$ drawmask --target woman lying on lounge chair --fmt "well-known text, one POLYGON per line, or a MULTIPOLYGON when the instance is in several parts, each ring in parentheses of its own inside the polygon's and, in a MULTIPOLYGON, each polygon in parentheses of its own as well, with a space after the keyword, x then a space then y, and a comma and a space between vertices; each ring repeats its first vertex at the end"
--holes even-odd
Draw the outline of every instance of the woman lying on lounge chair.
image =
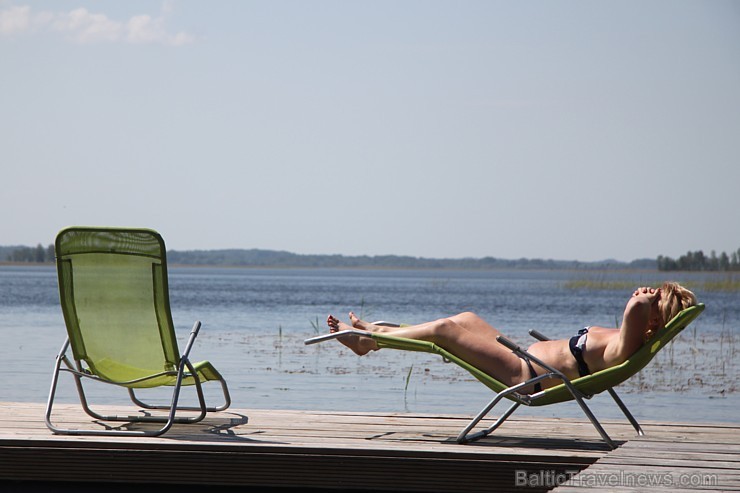
MULTIPOLYGON (((666 282, 660 288, 642 287, 636 290, 626 304, 621 328, 586 327, 569 339, 536 342, 529 347, 528 352, 561 372, 571 380, 623 363, 680 311, 697 303, 695 295, 678 283, 666 282)), ((544 368, 528 358, 522 359, 495 339, 501 333, 475 314, 468 312, 418 325, 399 327, 390 327, 375 325, 361 320, 350 312, 351 327, 330 314, 327 320, 331 333, 352 328, 431 342, 455 355, 507 385, 516 385, 545 372, 544 368)), ((338 340, 359 355, 364 355, 379 348, 374 339, 353 334, 342 335, 338 340)), ((541 384, 545 387, 557 385, 560 381, 546 378, 541 384)), ((540 391, 538 383, 531 391, 540 391)))

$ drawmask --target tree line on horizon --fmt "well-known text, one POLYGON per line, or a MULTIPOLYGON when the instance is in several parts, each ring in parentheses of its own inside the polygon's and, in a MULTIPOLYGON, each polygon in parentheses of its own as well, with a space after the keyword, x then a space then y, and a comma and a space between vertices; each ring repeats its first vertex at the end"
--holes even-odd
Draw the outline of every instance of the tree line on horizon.
POLYGON ((718 271, 723 272, 740 271, 740 249, 729 254, 723 251, 718 255, 713 249, 708 257, 702 250, 690 251, 676 259, 662 255, 657 257, 657 266, 659 271, 718 271))
MULTIPOLYGON (((617 268, 656 269, 662 271, 740 271, 740 249, 729 254, 722 252, 718 255, 713 249, 708 256, 702 250, 690 251, 676 259, 667 256, 659 255, 656 260, 642 259, 629 262, 610 261, 594 262, 565 261, 521 258, 512 260, 491 257, 454 259, 440 259, 390 255, 376 256, 310 255, 295 254, 290 252, 253 249, 230 249, 224 250, 182 251, 171 250, 167 252, 170 264, 195 265, 271 267, 355 267, 488 269, 505 268, 548 269, 581 268, 617 268)), ((50 263, 55 261, 54 244, 46 246, 39 244, 35 247, 23 246, 0 246, 0 261, 19 263, 50 263)))
POLYGON ((53 262, 55 258, 54 245, 50 244, 46 247, 39 243, 36 247, 22 246, 14 246, 6 247, 0 246, 0 260, 8 262, 27 263, 44 263, 53 262))
MULTIPOLYGON (((251 249, 223 249, 225 250, 167 251, 168 263, 176 265, 187 265, 265 267, 332 268, 336 267, 355 268, 483 269, 584 269, 611 268, 656 269, 655 261, 651 259, 644 259, 627 262, 611 260, 596 262, 587 262, 545 259, 501 259, 492 257, 451 259, 441 259, 391 255, 372 256, 316 255, 305 255, 282 251, 251 249)), ((55 261, 54 246, 44 247, 39 243, 36 247, 22 246, 0 246, 0 261, 19 263, 50 263, 55 261)))

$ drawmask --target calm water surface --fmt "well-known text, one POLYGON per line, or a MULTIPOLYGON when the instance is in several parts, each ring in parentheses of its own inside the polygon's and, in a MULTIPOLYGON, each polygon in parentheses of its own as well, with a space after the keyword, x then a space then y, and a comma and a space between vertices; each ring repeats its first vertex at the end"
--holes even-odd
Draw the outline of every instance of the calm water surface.
MULTIPOLYGON (((173 316, 180 340, 184 341, 195 319, 204 322, 192 359, 209 359, 225 375, 232 390, 235 407, 472 414, 489 400, 489 391, 463 371, 430 355, 387 350, 359 358, 335 342, 305 347, 302 340, 316 334, 315 324, 324 332, 323 320, 329 312, 344 318, 350 309, 370 319, 420 322, 468 310, 475 311, 520 344, 529 344, 527 330, 535 328, 555 338, 567 337, 584 325, 615 326, 620 320, 625 303, 635 286, 656 284, 663 276, 653 272, 505 271, 444 271, 289 269, 170 268, 170 293, 173 316), (579 279, 620 283, 620 289, 571 289, 566 283, 579 279)), ((684 273, 670 278, 689 284, 708 308, 671 348, 664 349, 645 372, 624 385, 622 394, 639 419, 740 422, 737 411, 740 401, 736 386, 740 372, 735 362, 740 335, 740 293, 706 292, 702 283, 712 275, 684 273)), ((66 336, 59 306, 55 270, 50 267, 0 266, 0 333, 4 342, 0 354, 11 376, 0 381, 0 400, 45 402, 55 354, 66 336)), ((577 416, 580 412, 576 405, 533 410, 539 416, 577 416)), ((608 418, 619 417, 606 397, 598 396, 592 402, 597 415, 608 418)), ((119 402, 120 393, 106 387, 91 394, 101 402, 119 402)), ((71 386, 65 384, 58 398, 72 403, 77 399, 71 386)))

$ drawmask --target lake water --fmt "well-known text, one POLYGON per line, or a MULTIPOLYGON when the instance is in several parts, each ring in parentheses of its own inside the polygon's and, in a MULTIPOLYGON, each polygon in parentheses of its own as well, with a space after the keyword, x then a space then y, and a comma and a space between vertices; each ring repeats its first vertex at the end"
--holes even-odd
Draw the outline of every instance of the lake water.
MULTIPOLYGON (((182 345, 195 319, 204 324, 192 355, 193 360, 208 359, 226 376, 236 408, 296 409, 454 414, 475 414, 490 398, 490 392, 466 372, 429 354, 384 350, 359 358, 335 341, 305 347, 302 340, 325 330, 324 321, 328 312, 344 318, 350 309, 367 318, 417 323, 468 310, 475 311, 520 344, 529 345, 527 330, 535 328, 554 338, 566 338, 584 325, 614 326, 620 320, 627 299, 636 286, 656 284, 663 276, 689 285, 708 309, 668 348, 662 350, 647 369, 620 387, 620 393, 638 419, 697 422, 740 422, 739 366, 736 362, 740 340, 740 293, 705 291, 705 281, 721 279, 721 274, 681 274, 666 276, 658 272, 520 271, 435 271, 321 269, 170 268, 170 294, 174 321, 182 345), (573 280, 586 280, 612 289, 571 288, 573 280)), ((0 400, 45 402, 55 356, 66 335, 59 306, 55 269, 47 266, 0 266, 0 353, 7 376, 0 382, 0 400)), ((572 403, 540 409, 524 409, 520 413, 544 416, 581 416, 580 408, 572 403)), ((599 418, 622 418, 608 396, 600 395, 590 402, 599 418)), ((102 389, 90 388, 93 401, 104 403, 125 402, 125 393, 108 386, 102 389)), ((62 402, 77 402, 70 377, 66 377, 57 397, 62 402)))

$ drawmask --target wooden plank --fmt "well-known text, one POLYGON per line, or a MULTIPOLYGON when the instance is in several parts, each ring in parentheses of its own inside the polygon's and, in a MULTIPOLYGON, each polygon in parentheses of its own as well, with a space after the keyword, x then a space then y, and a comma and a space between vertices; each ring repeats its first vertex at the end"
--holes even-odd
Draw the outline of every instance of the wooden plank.
MULTIPOLYGON (((301 487, 420 491, 486 491, 510 486, 517 470, 533 471, 545 468, 559 471, 582 469, 607 452, 597 439, 590 441, 569 439, 567 429, 555 440, 543 432, 534 437, 514 433, 520 426, 531 427, 532 421, 508 423, 508 434, 463 447, 451 441, 466 421, 463 417, 369 413, 337 413, 297 411, 241 410, 218 413, 197 425, 177 425, 162 438, 94 437, 53 436, 43 424, 44 405, 9 403, 0 406, 6 417, 0 421, 0 479, 55 481, 66 478, 82 481, 178 482, 269 487, 301 487), (568 446, 558 450, 552 449, 553 442, 568 446)), ((74 405, 57 405, 58 419, 75 426, 96 426, 74 405)))
MULTIPOLYGON (((630 424, 619 421, 604 421, 604 426, 621 447, 609 452, 588 421, 567 419, 512 418, 494 434, 474 444, 458 445, 453 439, 469 418, 455 415, 434 416, 397 413, 359 413, 254 409, 215 413, 196 425, 175 425, 165 436, 157 438, 129 437, 81 437, 52 435, 43 423, 44 405, 35 403, 0 403, 0 480, 152 483, 161 484, 176 483, 296 488, 339 488, 349 490, 471 492, 515 489, 518 478, 543 479, 526 491, 545 491, 556 485, 545 482, 546 477, 603 478, 621 477, 623 482, 608 486, 607 491, 632 491, 626 481, 650 471, 659 474, 713 475, 719 486, 704 485, 694 490, 734 490, 740 483, 737 472, 740 468, 740 427, 725 425, 696 425, 680 423, 644 423, 647 436, 637 438, 630 424)), ((55 405, 55 418, 69 426, 95 428, 96 424, 75 404, 55 405)), ((592 489, 585 481, 561 486, 557 491, 592 489)), ((104 406, 104 412, 133 412, 132 408, 104 406)))
POLYGON ((740 491, 740 435, 736 426, 720 426, 673 424, 655 424, 647 427, 649 435, 628 441, 625 445, 603 457, 556 490, 557 493, 581 491, 588 489, 617 492, 650 490, 661 491, 740 491))

